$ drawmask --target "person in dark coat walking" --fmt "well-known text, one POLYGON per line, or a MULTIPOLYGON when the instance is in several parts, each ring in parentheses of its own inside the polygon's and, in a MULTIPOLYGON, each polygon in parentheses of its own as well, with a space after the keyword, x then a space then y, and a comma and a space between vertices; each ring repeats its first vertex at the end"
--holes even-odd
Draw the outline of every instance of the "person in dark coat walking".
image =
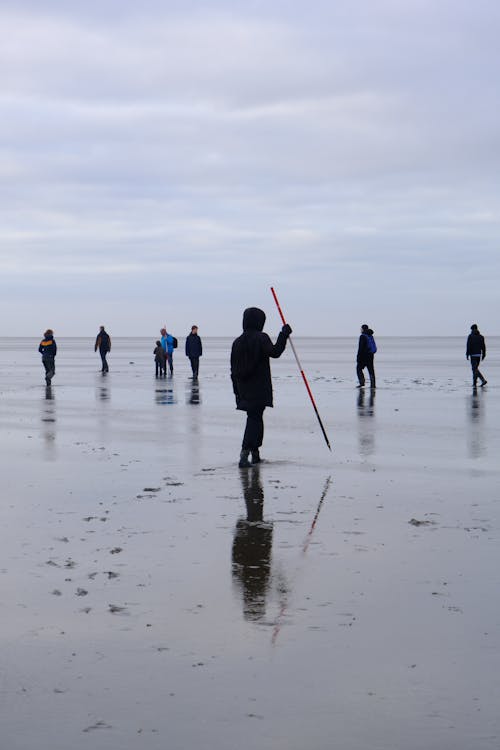
POLYGON ((357 365, 356 370, 359 383, 358 388, 363 388, 365 384, 364 368, 367 368, 370 378, 370 388, 376 388, 376 381, 374 367, 374 354, 377 350, 373 336, 374 332, 366 323, 361 326, 361 334, 359 338, 357 357, 357 365))
POLYGON ((101 372, 106 373, 109 371, 108 363, 107 362, 106 357, 108 353, 111 349, 111 339, 109 335, 105 330, 105 326, 100 326, 100 330, 96 338, 95 345, 95 352, 99 351, 101 358, 102 363, 102 367, 101 372))
POLYGON ((283 326, 274 345, 267 334, 262 332, 266 318, 265 313, 259 308, 252 307, 245 310, 243 316, 243 334, 234 340, 231 352, 231 376, 236 403, 236 408, 247 412, 247 418, 238 467, 245 468, 250 466, 249 456, 251 452, 253 464, 260 462, 259 449, 262 445, 264 432, 263 415, 266 406, 273 407, 273 396, 270 363, 270 358, 279 358, 285 349, 287 340, 292 331, 288 323, 283 326))
POLYGON ((199 359, 202 355, 202 344, 201 339, 198 334, 198 327, 194 324, 191 329, 191 333, 187 336, 185 344, 185 352, 190 361, 194 380, 198 379, 199 365, 199 359))
POLYGON ((47 329, 42 340, 39 345, 38 351, 42 354, 42 361, 45 371, 45 379, 47 387, 51 385, 51 381, 55 373, 55 357, 57 353, 57 345, 54 338, 52 329, 47 329))
POLYGON ((481 381, 481 387, 486 385, 487 381, 479 370, 480 361, 485 359, 486 353, 486 349, 485 340, 479 331, 477 324, 471 324, 471 332, 468 337, 466 351, 466 358, 470 360, 472 371, 473 383, 473 387, 477 387, 477 378, 479 377, 481 381))

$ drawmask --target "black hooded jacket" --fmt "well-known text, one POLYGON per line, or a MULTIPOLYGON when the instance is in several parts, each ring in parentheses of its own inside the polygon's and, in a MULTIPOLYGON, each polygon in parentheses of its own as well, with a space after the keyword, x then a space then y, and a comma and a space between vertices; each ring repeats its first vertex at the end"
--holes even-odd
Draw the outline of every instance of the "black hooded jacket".
POLYGON ((481 333, 476 329, 471 332, 468 337, 467 341, 466 356, 482 356, 482 359, 484 359, 486 355, 486 349, 485 340, 481 333))
POLYGON ((102 353, 108 353, 111 349, 111 339, 108 333, 104 330, 100 330, 100 331, 97 335, 95 343, 95 351, 99 350, 102 353))
POLYGON ((193 358, 202 357, 202 344, 200 336, 191 332, 186 338, 185 347, 185 352, 187 357, 193 358))
POLYGON ((267 334, 262 332, 266 318, 265 313, 258 308, 248 308, 244 311, 243 320, 243 334, 233 341, 231 355, 231 375, 237 408, 245 411, 257 407, 273 407, 273 396, 270 365, 269 358, 279 358, 285 349, 288 336, 285 332, 281 331, 274 345, 267 334))

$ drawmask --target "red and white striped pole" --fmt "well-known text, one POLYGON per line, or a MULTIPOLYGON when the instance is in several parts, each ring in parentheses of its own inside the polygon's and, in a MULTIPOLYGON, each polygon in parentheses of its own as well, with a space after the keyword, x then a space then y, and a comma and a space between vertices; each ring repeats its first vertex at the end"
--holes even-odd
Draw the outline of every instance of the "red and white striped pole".
MULTIPOLYGON (((330 443, 321 419, 312 393, 305 374, 303 370, 298 356, 293 342, 290 335, 289 341, 297 363, 301 375, 312 404, 326 443, 330 451, 332 450, 330 443)), ((271 287, 271 291, 284 326, 286 325, 286 321, 273 287, 271 287)))

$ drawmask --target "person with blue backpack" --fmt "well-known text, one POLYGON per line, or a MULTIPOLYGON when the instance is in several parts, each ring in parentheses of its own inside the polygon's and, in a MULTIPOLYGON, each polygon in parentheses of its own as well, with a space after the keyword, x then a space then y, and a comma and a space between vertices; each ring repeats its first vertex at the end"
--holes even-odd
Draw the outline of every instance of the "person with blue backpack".
POLYGON ((178 347, 178 342, 176 337, 167 332, 165 325, 160 331, 161 335, 161 345, 163 348, 169 368, 170 374, 172 377, 173 373, 173 350, 178 347))
POLYGON ((376 389, 376 381, 374 367, 374 355, 377 350, 376 344, 374 338, 374 331, 366 324, 361 325, 361 333, 359 340, 357 358, 357 365, 356 370, 359 383, 358 388, 363 388, 365 385, 365 376, 363 370, 367 368, 370 378, 370 388, 376 389))

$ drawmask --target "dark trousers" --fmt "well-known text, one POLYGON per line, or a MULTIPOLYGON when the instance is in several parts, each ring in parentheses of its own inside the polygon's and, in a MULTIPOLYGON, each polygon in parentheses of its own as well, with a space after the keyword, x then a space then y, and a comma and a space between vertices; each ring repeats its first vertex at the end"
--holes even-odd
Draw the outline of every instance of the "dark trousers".
POLYGON ((471 355, 470 358, 472 372, 473 380, 473 385, 477 385, 477 378, 479 377, 482 382, 485 382, 485 378, 479 370, 479 366, 481 359, 481 355, 471 355))
POLYGON ((264 433, 263 413, 265 408, 266 407, 262 406, 247 410, 247 419, 242 444, 242 449, 252 451, 256 450, 262 445, 264 433))
POLYGON ((42 355, 42 361, 45 371, 45 376, 47 385, 50 385, 51 380, 55 373, 55 360, 54 356, 46 355, 42 355))
POLYGON ((198 377, 199 365, 199 357, 189 357, 191 365, 193 375, 194 379, 198 377))
POLYGON ((173 355, 171 352, 167 352, 166 355, 167 360, 170 372, 171 375, 173 372, 173 355))
POLYGON ((159 361, 155 360, 155 371, 156 377, 166 376, 166 360, 164 361, 159 361))
POLYGON ((103 350, 99 350, 100 355, 102 363, 102 372, 108 372, 109 370, 108 364, 106 360, 106 357, 108 352, 103 350))
POLYGON ((356 370, 358 379, 361 386, 365 386, 365 378, 363 370, 366 367, 368 371, 370 379, 370 384, 372 388, 376 387, 376 380, 375 375, 373 357, 372 359, 367 360, 362 363, 358 362, 356 370))

